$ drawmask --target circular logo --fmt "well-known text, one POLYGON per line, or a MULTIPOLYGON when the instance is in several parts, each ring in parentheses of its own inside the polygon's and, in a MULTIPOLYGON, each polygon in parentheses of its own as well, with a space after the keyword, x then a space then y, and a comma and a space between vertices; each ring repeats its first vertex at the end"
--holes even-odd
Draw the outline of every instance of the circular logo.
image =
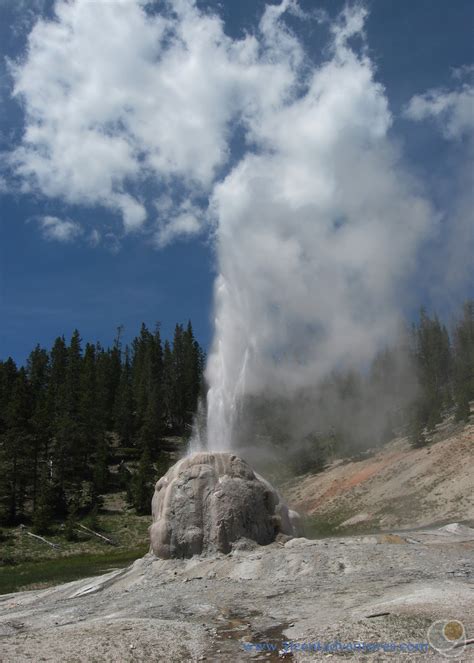
POLYGON ((439 620, 434 622, 428 630, 427 636, 430 646, 440 654, 447 658, 455 658, 461 656, 465 648, 466 636, 464 626, 459 620, 451 619, 453 620, 439 620))

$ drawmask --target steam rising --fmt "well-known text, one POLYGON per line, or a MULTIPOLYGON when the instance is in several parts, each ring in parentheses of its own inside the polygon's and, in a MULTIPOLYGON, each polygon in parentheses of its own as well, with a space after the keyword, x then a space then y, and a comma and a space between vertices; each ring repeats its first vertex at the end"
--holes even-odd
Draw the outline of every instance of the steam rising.
POLYGON ((287 395, 320 382, 336 368, 362 367, 382 345, 393 339, 397 331, 401 290, 414 265, 418 245, 431 230, 432 213, 413 180, 405 171, 399 155, 389 136, 391 118, 383 88, 374 78, 374 68, 369 58, 349 47, 348 39, 363 35, 364 11, 361 7, 346 10, 331 29, 332 37, 329 60, 311 68, 301 54, 302 46, 278 24, 272 26, 275 43, 284 34, 287 48, 274 66, 289 73, 278 100, 246 118, 247 135, 253 147, 214 190, 211 203, 217 222, 216 240, 220 274, 215 289, 215 340, 206 371, 209 384, 207 433, 209 448, 223 450, 233 448, 239 406, 244 396, 262 394, 287 395))

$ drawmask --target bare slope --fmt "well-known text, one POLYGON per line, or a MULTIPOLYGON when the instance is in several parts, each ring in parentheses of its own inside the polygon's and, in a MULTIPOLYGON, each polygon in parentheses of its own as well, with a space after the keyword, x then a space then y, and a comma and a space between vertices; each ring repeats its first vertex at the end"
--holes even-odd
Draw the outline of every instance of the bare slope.
POLYGON ((341 526, 341 530, 355 526, 378 529, 423 527, 433 523, 474 520, 474 422, 449 433, 449 425, 437 432, 437 438, 446 438, 421 449, 412 449, 406 438, 398 438, 370 457, 354 462, 338 460, 321 473, 299 477, 286 485, 283 491, 291 507, 308 516, 324 530, 324 523, 328 528, 341 526))

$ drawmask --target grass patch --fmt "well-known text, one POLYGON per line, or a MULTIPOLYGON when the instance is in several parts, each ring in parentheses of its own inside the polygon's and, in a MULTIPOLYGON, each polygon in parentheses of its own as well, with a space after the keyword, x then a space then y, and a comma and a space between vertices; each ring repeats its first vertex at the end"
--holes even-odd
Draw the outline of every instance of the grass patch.
MULTIPOLYGON (((63 524, 59 522, 55 523, 50 534, 44 536, 47 540, 60 546, 54 549, 28 535, 19 527, 2 528, 0 543, 0 594, 27 589, 41 588, 103 573, 115 568, 123 567, 146 553, 149 547, 149 536, 148 529, 152 519, 149 515, 139 516, 133 510, 127 509, 123 492, 105 496, 103 509, 98 513, 95 530, 111 539, 116 545, 112 547, 98 537, 77 528, 77 540, 71 541, 66 539, 63 524)), ((87 525, 87 518, 80 521, 87 525)))
POLYGON ((310 539, 315 539, 324 538, 332 536, 340 536, 344 533, 337 527, 349 517, 346 512, 341 512, 337 511, 330 514, 326 514, 306 516, 303 520, 303 532, 304 536, 310 539))
POLYGON ((129 549, 113 550, 97 554, 83 555, 73 555, 52 559, 45 559, 38 561, 33 561, 0 567, 0 594, 14 592, 22 590, 43 588, 91 576, 102 574, 115 568, 125 567, 136 559, 144 555, 148 550, 148 545, 129 549))
MULTIPOLYGON (((67 541, 60 523, 57 523, 52 529, 51 533, 45 536, 48 541, 60 545, 59 549, 52 549, 45 544, 28 536, 17 527, 3 528, 4 541, 0 543, 0 568, 5 559, 14 564, 55 559, 61 559, 67 556, 92 555, 112 552, 115 550, 103 541, 79 528, 76 541, 67 541)), ((151 523, 151 516, 140 516, 130 511, 112 511, 105 509, 98 514, 96 531, 112 539, 120 550, 130 550, 146 546, 149 541, 148 527, 151 523)), ((87 525, 87 519, 80 521, 87 525)))
POLYGON ((324 514, 307 515, 303 520, 303 534, 306 538, 313 539, 332 537, 340 537, 354 535, 366 535, 375 534, 380 531, 379 522, 378 518, 368 521, 357 523, 340 528, 341 524, 356 514, 347 510, 340 509, 324 514))

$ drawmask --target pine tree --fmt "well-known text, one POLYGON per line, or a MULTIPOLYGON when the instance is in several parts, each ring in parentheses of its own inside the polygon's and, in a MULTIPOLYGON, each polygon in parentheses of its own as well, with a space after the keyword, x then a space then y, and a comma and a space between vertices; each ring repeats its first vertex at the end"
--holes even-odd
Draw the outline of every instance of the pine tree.
POLYGON ((132 367, 132 371, 133 391, 136 409, 136 422, 138 431, 143 424, 147 412, 149 395, 148 372, 147 360, 151 357, 149 350, 152 340, 152 336, 145 324, 142 324, 139 336, 133 341, 132 348, 133 352, 132 367))
POLYGON ((109 481, 108 458, 108 447, 105 435, 97 446, 94 454, 93 475, 93 502, 99 502, 99 496, 106 492, 109 481))
POLYGON ((8 407, 16 378, 17 378, 18 370, 14 361, 10 357, 4 362, 0 362, 0 436, 6 429, 6 420, 8 407))
POLYGON ((154 335, 148 337, 145 350, 145 358, 143 382, 147 392, 146 407, 145 411, 143 412, 141 425, 139 433, 139 441, 142 449, 148 447, 152 453, 152 455, 156 455, 160 447, 160 438, 163 431, 163 400, 162 396, 163 380, 163 354, 159 326, 157 325, 154 335))
POLYGON ((64 525, 64 537, 69 541, 76 541, 78 537, 77 535, 78 511, 76 505, 72 504, 69 509, 67 518, 64 525))
POLYGON ((88 470, 97 447, 102 439, 103 433, 101 425, 102 421, 100 414, 97 393, 96 358, 95 346, 88 343, 85 348, 83 359, 80 372, 80 385, 78 397, 78 411, 77 415, 79 427, 80 445, 82 456, 80 463, 84 475, 88 475, 88 470))
POLYGON ((426 446, 428 441, 425 434, 425 425, 423 413, 421 409, 416 409, 414 414, 412 420, 409 431, 409 438, 412 448, 421 448, 426 446))
POLYGON ((67 500, 80 499, 84 469, 84 458, 85 454, 84 443, 84 438, 81 434, 80 408, 81 380, 83 361, 81 347, 81 339, 78 330, 74 330, 67 352, 67 362, 65 379, 66 387, 65 410, 62 414, 57 431, 57 436, 62 452, 64 484, 67 500))
POLYGON ((163 352, 163 412, 165 427, 170 433, 174 427, 174 411, 175 407, 174 402, 174 365, 172 349, 168 340, 165 340, 163 352))
POLYGON ((82 360, 81 339, 78 329, 73 332, 67 352, 66 384, 67 388, 66 399, 68 413, 71 418, 77 421, 79 408, 79 399, 81 387, 82 360))
POLYGON ((67 458, 63 431, 68 402, 67 397, 66 375, 68 359, 68 352, 64 337, 57 337, 51 351, 51 365, 47 396, 47 407, 51 417, 51 434, 49 446, 47 453, 51 461, 51 479, 54 486, 55 512, 59 515, 66 513, 65 476, 67 458))
POLYGON ((95 347, 96 390, 96 396, 98 415, 98 428, 102 431, 106 431, 110 422, 112 414, 110 410, 111 405, 110 380, 110 351, 105 350, 98 342, 95 347))
POLYGON ((445 327, 441 325, 436 315, 432 320, 422 308, 420 316, 420 322, 415 331, 415 356, 421 392, 418 404, 416 417, 431 430, 441 419, 443 414, 452 403, 451 388, 452 366, 452 357, 449 336, 445 327))
POLYGON ((15 502, 15 449, 10 436, 8 428, 10 422, 8 416, 13 391, 13 387, 16 381, 18 373, 16 365, 11 358, 4 362, 0 362, 0 523, 7 524, 14 522, 16 509, 15 502))
POLYGON ((155 473, 151 458, 150 450, 146 446, 141 455, 137 471, 132 479, 131 486, 131 493, 132 503, 138 514, 149 514, 151 511, 151 501, 153 493, 153 482, 155 478, 155 473))
POLYGON ((53 519, 55 505, 54 492, 49 474, 47 465, 43 463, 43 467, 40 476, 38 497, 32 520, 33 530, 38 534, 46 534, 50 531, 53 519))
POLYGON ((121 372, 115 405, 114 419, 116 423, 116 430, 121 439, 122 445, 128 448, 132 443, 135 429, 134 422, 134 406, 130 357, 130 352, 127 345, 124 354, 124 359, 121 372))
POLYGON ((202 353, 198 344, 194 337, 191 321, 189 321, 186 330, 183 334, 183 377, 184 403, 184 416, 185 424, 190 428, 197 410, 198 401, 201 391, 201 379, 203 367, 203 360, 202 353))
POLYGON ((27 365, 27 374, 31 390, 32 402, 32 416, 30 421, 31 425, 33 444, 32 452, 33 476, 32 496, 33 502, 33 512, 36 507, 37 486, 39 478, 39 464, 46 461, 48 457, 49 441, 51 434, 51 415, 47 395, 50 371, 49 355, 46 350, 37 345, 28 358, 27 365))
POLYGON ((183 326, 178 323, 175 327, 173 342, 173 397, 174 411, 173 416, 175 424, 181 433, 183 431, 186 418, 186 391, 185 368, 185 347, 183 326))
POLYGON ((107 429, 110 430, 115 427, 116 423, 114 419, 115 411, 115 405, 119 389, 122 366, 122 359, 121 336, 123 331, 123 327, 119 325, 112 349, 110 351, 108 383, 109 389, 109 400, 107 404, 108 419, 107 420, 107 429))
POLYGON ((48 397, 49 407, 53 423, 53 436, 56 432, 54 428, 66 407, 66 391, 67 348, 64 337, 57 337, 51 350, 50 371, 50 377, 48 387, 48 397))
POLYGON ((2 437, 2 448, 5 465, 2 471, 6 472, 7 480, 2 488, 4 492, 1 499, 5 511, 4 516, 7 522, 14 523, 23 515, 28 488, 32 481, 33 467, 30 452, 33 440, 30 424, 31 413, 31 394, 25 369, 21 367, 18 372, 13 385, 11 397, 6 411, 6 430, 2 437))
POLYGON ((474 300, 470 300, 465 303, 463 309, 463 316, 458 323, 454 331, 454 389, 456 405, 456 419, 461 420, 468 421, 470 414, 470 403, 474 398, 474 300))

